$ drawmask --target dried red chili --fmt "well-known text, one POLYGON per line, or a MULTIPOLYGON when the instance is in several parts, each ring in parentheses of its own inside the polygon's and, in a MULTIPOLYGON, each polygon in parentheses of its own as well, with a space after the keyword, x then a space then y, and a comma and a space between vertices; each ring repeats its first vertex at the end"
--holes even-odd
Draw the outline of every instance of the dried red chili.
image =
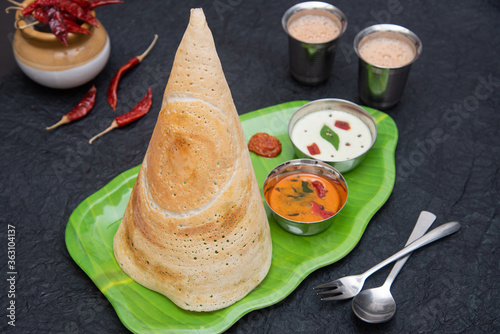
POLYGON ((36 0, 36 1, 28 5, 22 9, 21 14, 25 17, 31 14, 34 10, 43 6, 47 6, 56 5, 56 1, 54 0, 36 0))
POLYGON ((87 5, 88 3, 88 8, 91 10, 101 6, 112 4, 116 4, 123 3, 123 1, 119 0, 96 0, 92 1, 86 1, 87 5))
POLYGON ((310 155, 316 155, 321 153, 319 148, 316 143, 314 143, 308 146, 307 145, 308 152, 309 150, 310 155))
POLYGON ((281 152, 282 148, 280 141, 277 138, 266 133, 259 132, 255 134, 251 137, 249 141, 248 146, 249 151, 253 152, 261 156, 270 158, 278 156, 281 152))
POLYGON ((84 9, 89 9, 91 10, 98 7, 106 5, 113 4, 123 3, 123 1, 121 0, 96 0, 92 1, 88 0, 70 0, 77 4, 84 9))
POLYGON ((315 189, 316 193, 319 198, 324 198, 326 195, 327 191, 324 186, 320 181, 314 180, 316 181, 312 181, 313 188, 315 189))
POLYGON ((312 211, 314 214, 318 214, 324 219, 326 219, 331 217, 336 214, 334 213, 336 212, 332 212, 324 210, 324 206, 321 205, 313 201, 311 203, 311 207, 312 211))
POLYGON ((66 46, 68 46, 67 39, 68 41, 68 30, 65 23, 61 12, 58 6, 48 6, 46 12, 46 17, 48 21, 48 25, 53 33, 60 42, 66 46))
POLYGON ((125 72, 141 63, 153 47, 156 42, 158 35, 155 34, 154 40, 146 50, 142 54, 131 59, 124 65, 118 70, 112 79, 108 88, 107 95, 107 99, 110 106, 116 111, 117 99, 117 91, 119 82, 121 78, 125 72))
POLYGON ((82 22, 82 21, 72 14, 66 12, 62 12, 64 20, 72 21, 78 24, 81 24, 82 22))
POLYGON ((94 84, 91 88, 75 107, 69 112, 62 117, 60 121, 55 124, 51 126, 46 128, 46 130, 51 130, 61 125, 69 123, 73 121, 81 118, 88 114, 93 107, 95 103, 96 95, 96 88, 94 84))
POLYGON ((88 9, 88 0, 69 0, 75 3, 82 8, 87 9, 88 9))
POLYGON ((36 8, 36 9, 32 11, 31 15, 38 21, 45 24, 48 24, 48 20, 46 15, 46 11, 45 9, 40 7, 41 8, 36 8))
POLYGON ((336 120, 334 124, 335 126, 335 127, 345 130, 350 130, 350 125, 349 123, 345 121, 341 121, 337 120, 337 122, 336 120))
POLYGON ((115 118, 110 126, 105 130, 95 136, 89 140, 89 144, 92 144, 93 141, 99 137, 107 133, 116 128, 121 127, 132 122, 145 115, 149 110, 151 106, 152 102, 152 91, 150 87, 142 100, 130 111, 115 118))
POLYGON ((67 0, 56 0, 57 3, 61 10, 69 13, 81 20, 89 23, 97 27, 98 27, 98 22, 96 18, 91 14, 89 9, 84 9, 74 2, 67 0))
MULTIPOLYGON (((88 34, 92 34, 92 33, 89 29, 84 28, 80 25, 81 21, 73 15, 66 12, 62 12, 62 15, 67 28, 69 33, 77 33, 88 34)), ((39 20, 35 15, 36 9, 32 14, 36 19, 43 23, 43 21, 39 20)))
POLYGON ((92 32, 87 29, 84 28, 73 21, 69 21, 71 20, 64 19, 65 24, 67 29, 69 33, 77 33, 88 34, 92 34, 92 32))

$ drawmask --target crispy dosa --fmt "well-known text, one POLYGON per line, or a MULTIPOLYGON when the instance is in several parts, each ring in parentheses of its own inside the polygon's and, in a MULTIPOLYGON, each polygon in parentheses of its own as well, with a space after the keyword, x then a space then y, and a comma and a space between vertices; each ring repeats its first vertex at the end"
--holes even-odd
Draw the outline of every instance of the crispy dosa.
POLYGON ((226 307, 243 298, 263 280, 270 268, 272 253, 272 246, 269 225, 237 112, 216 51, 213 38, 202 9, 192 9, 190 20, 177 52, 165 91, 161 110, 123 218, 114 239, 114 251, 117 262, 126 274, 141 285, 164 295, 181 308, 194 311, 211 311, 226 307))

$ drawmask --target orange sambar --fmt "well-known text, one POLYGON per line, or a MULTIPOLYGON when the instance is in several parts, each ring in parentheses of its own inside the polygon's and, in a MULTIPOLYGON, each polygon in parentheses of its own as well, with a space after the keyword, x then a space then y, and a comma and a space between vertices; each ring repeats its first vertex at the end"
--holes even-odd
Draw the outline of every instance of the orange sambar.
POLYGON ((294 221, 303 222, 315 222, 323 220, 334 215, 342 208, 347 197, 347 192, 341 185, 330 179, 316 174, 303 172, 288 175, 277 181, 273 188, 267 189, 265 194, 267 202, 272 209, 278 214, 283 217, 294 221))

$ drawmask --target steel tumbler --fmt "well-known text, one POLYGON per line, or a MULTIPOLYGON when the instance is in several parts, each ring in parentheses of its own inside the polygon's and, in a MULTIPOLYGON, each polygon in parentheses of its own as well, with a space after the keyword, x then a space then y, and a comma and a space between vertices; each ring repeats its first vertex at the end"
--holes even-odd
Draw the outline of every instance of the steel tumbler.
POLYGON ((319 84, 327 80, 331 74, 339 38, 345 31, 347 27, 347 21, 346 17, 342 11, 336 7, 327 3, 315 1, 297 3, 287 10, 282 17, 282 26, 288 36, 289 56, 289 61, 290 71, 293 77, 301 83, 308 85, 314 85, 319 84), (289 23, 306 14, 319 15, 323 15, 332 19, 338 26, 340 32, 334 39, 321 43, 312 43, 299 40, 290 34, 289 29, 289 23))
POLYGON ((378 24, 366 28, 358 33, 354 40, 354 49, 359 58, 358 73, 358 89, 359 97, 364 105, 382 110, 386 110, 395 106, 399 103, 404 91, 410 71, 412 65, 420 55, 422 51, 422 44, 419 38, 411 31, 401 26, 390 24, 378 24), (371 64, 361 57, 359 49, 362 44, 377 37, 394 38, 404 42, 411 46, 414 52, 414 57, 410 62, 396 67, 387 67, 371 64))

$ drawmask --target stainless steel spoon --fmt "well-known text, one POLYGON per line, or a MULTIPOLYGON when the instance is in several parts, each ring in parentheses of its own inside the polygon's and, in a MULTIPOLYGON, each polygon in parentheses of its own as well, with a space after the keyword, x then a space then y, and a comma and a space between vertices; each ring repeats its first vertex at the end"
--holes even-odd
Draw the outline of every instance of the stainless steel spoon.
POLYGON ((361 274, 343 277, 333 281, 325 283, 313 288, 318 289, 331 288, 331 290, 319 292, 317 294, 322 296, 321 300, 326 301, 347 299, 356 296, 361 290, 366 279, 372 274, 383 267, 393 262, 426 245, 442 238, 450 235, 460 230, 461 226, 458 222, 449 222, 439 226, 413 242, 398 252, 361 274), (329 297, 325 295, 331 295, 329 297))
MULTIPOLYGON (((394 315, 396 311, 396 303, 390 291, 391 286, 394 280, 404 265, 411 253, 406 256, 398 260, 391 271, 383 285, 379 287, 361 291, 352 301, 352 308, 355 314, 362 320, 369 323, 380 323, 390 320, 394 315)), ((412 232, 405 246, 411 243, 425 234, 436 218, 434 214, 426 211, 422 211, 412 232)))

